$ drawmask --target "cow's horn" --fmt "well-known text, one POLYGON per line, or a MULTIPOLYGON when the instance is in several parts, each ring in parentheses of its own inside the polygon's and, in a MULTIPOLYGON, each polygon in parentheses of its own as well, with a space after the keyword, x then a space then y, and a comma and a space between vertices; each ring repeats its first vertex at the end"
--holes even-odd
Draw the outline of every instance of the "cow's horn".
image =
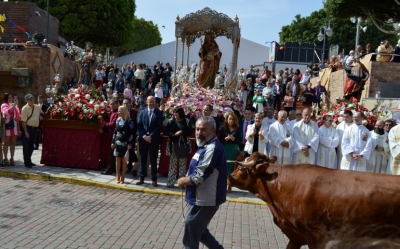
POLYGON ((237 161, 235 162, 242 166, 246 167, 250 167, 254 166, 255 162, 256 161, 252 160, 249 162, 237 162, 237 161))

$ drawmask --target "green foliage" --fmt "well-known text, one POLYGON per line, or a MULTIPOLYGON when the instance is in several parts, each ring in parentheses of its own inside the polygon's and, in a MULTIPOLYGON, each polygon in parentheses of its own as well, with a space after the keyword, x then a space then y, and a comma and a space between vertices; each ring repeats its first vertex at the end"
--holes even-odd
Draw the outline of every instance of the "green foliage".
MULTIPOLYGON (((134 0, 87 0, 83 1, 77 0, 50 0, 50 14, 54 16, 60 21, 59 30, 59 34, 68 41, 73 40, 76 45, 83 47, 84 42, 88 41, 92 42, 95 46, 123 46, 126 42, 126 37, 131 37, 133 32, 130 24, 132 23, 136 6, 134 0)), ((47 9, 47 0, 32 0, 36 5, 45 10, 47 9)))
POLYGON ((327 11, 329 15, 335 16, 339 18, 348 18, 352 16, 360 16, 365 18, 363 19, 370 18, 372 14, 373 16, 382 21, 385 22, 389 19, 393 19, 395 21, 400 21, 400 3, 396 3, 396 0, 382 0, 378 1, 374 0, 324 0, 324 7, 327 11))
MULTIPOLYGON (((146 21, 145 19, 141 18, 134 17, 131 24, 132 33, 130 37, 125 37, 126 42, 123 46, 113 47, 113 45, 110 49, 110 54, 115 57, 123 56, 124 55, 139 51, 156 46, 161 44, 162 40, 157 24, 155 24, 151 21, 146 21)), ((105 51, 105 48, 102 49, 105 51)))
MULTIPOLYGON (((312 12, 309 17, 301 17, 300 15, 296 15, 291 25, 283 26, 280 33, 280 43, 289 42, 295 42, 313 44, 321 46, 323 45, 323 41, 318 41, 317 37, 322 27, 326 25, 330 21, 331 28, 333 29, 333 33, 331 37, 326 36, 326 46, 329 47, 329 44, 338 44, 341 52, 344 48, 345 53, 355 48, 356 32, 356 24, 351 22, 349 18, 339 18, 335 15, 329 15, 325 9, 312 12)), ((395 43, 397 43, 395 35, 388 35, 383 33, 377 29, 370 19, 366 21, 362 21, 361 26, 368 26, 365 34, 361 29, 359 33, 360 40, 359 38, 360 44, 364 47, 369 42, 373 47, 377 47, 383 39, 388 39, 395 43)))
POLYGON ((393 30, 395 29, 391 26, 386 24, 389 22, 400 22, 400 0, 382 0, 378 1, 374 0, 324 0, 324 7, 327 12, 330 16, 334 16, 338 18, 342 18, 347 19, 353 16, 357 17, 361 17, 364 19, 369 19, 374 22, 375 26, 382 32, 389 34, 397 34, 398 32, 393 30))
POLYGON ((158 25, 153 23, 152 21, 146 21, 145 19, 141 18, 140 19, 135 17, 132 23, 133 34, 133 38, 131 42, 132 46, 132 48, 131 46, 133 52, 142 50, 155 46, 160 45, 162 41, 161 34, 158 29, 158 25))

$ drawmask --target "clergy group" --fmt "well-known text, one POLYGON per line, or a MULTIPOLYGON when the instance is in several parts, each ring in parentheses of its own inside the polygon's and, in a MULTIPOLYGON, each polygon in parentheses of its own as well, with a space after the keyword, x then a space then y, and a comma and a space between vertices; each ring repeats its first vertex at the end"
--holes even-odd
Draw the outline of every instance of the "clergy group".
MULTIPOLYGON (((271 114, 264 118, 260 124, 260 129, 264 129, 268 131, 268 139, 264 139, 267 143, 264 152, 270 156, 277 156, 277 164, 301 164, 305 163, 314 164, 333 169, 349 170, 390 174, 400 175, 400 124, 390 129, 385 129, 385 121, 381 120, 377 120, 372 131, 368 130, 363 124, 363 112, 344 111, 343 116, 343 121, 336 126, 332 125, 335 121, 331 115, 324 115, 322 119, 323 125, 318 127, 317 123, 311 120, 312 111, 306 107, 306 109, 289 112, 289 120, 286 111, 279 111, 276 116, 276 120, 271 114)), ((245 130, 242 131, 246 134, 245 130)))

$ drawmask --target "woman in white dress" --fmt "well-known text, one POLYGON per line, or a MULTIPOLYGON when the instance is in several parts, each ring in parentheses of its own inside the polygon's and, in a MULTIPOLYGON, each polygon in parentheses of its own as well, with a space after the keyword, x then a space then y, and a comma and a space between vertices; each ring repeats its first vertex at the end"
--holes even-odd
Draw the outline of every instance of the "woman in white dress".
POLYGON ((263 125, 262 126, 262 121, 263 117, 260 113, 256 113, 255 116, 255 122, 249 126, 248 125, 247 131, 245 137, 245 146, 244 150, 245 150, 247 156, 254 152, 259 152, 267 155, 266 148, 266 144, 268 141, 268 127, 263 125))

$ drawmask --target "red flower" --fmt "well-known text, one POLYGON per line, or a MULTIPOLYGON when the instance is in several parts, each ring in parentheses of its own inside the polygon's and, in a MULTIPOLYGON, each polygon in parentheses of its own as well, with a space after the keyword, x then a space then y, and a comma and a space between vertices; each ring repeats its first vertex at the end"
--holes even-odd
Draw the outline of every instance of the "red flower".
POLYGON ((98 115, 102 113, 102 112, 101 108, 97 108, 96 111, 97 116, 98 115))
POLYGON ((85 115, 84 114, 82 111, 79 115, 79 119, 83 119, 85 115))
POLYGON ((69 112, 68 109, 64 109, 63 112, 64 117, 65 116, 68 115, 69 112))
POLYGON ((356 103, 359 101, 354 97, 351 97, 350 100, 351 102, 356 103))
POLYGON ((57 113, 56 110, 53 110, 52 115, 52 117, 56 116, 57 113))
POLYGON ((74 103, 72 102, 69 103, 69 108, 72 109, 74 105, 74 103))
POLYGON ((98 121, 100 124, 104 123, 104 118, 102 116, 98 116, 98 121))
POLYGON ((344 101, 343 101, 339 104, 342 106, 346 106, 346 102, 344 101))
POLYGON ((323 124, 324 122, 324 121, 321 121, 317 123, 320 128, 323 124))
POLYGON ((79 113, 81 110, 79 106, 77 108, 76 106, 76 111, 79 113))
POLYGON ((87 104, 87 107, 93 109, 94 108, 94 104, 87 104))
POLYGON ((93 118, 94 114, 91 112, 88 113, 88 118, 91 119, 93 118))
POLYGON ((70 118, 71 117, 75 116, 75 111, 74 110, 70 110, 69 113, 70 118))

